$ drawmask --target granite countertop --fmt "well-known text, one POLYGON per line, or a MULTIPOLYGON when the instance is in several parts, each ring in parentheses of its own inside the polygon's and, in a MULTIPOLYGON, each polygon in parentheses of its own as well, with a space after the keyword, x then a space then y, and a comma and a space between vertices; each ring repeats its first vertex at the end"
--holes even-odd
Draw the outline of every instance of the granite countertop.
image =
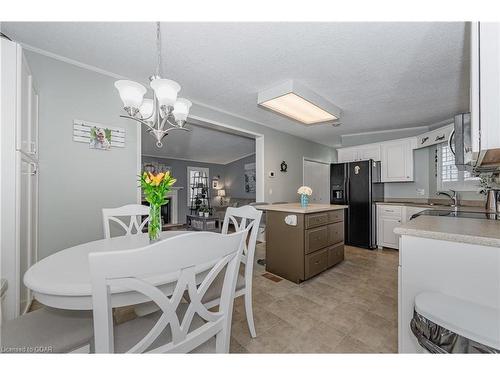
MULTIPOLYGON (((419 207, 440 210, 454 210, 454 207, 447 205, 438 203, 434 204, 413 202, 376 202, 376 205, 387 205, 404 206, 419 207)), ((485 207, 481 206, 460 206, 460 204, 457 208, 458 211, 469 212, 486 212, 485 207)))
POLYGON ((279 204, 263 205, 255 206, 256 209, 267 211, 272 211, 287 212, 304 214, 321 212, 344 209, 349 207, 346 205, 341 205, 319 204, 309 204, 306 209, 301 207, 300 203, 288 203, 286 204, 279 204))
POLYGON ((500 221, 496 220, 461 218, 430 216, 418 216, 418 217, 401 226, 395 228, 394 233, 401 235, 405 235, 419 237, 455 242, 467 243, 486 246, 500 247, 500 221))

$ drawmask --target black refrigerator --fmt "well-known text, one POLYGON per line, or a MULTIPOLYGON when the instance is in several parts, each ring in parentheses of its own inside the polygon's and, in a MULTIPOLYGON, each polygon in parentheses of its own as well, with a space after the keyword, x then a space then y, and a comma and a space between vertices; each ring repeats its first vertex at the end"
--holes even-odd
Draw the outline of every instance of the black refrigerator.
POLYGON ((354 162, 331 164, 331 204, 344 204, 349 206, 346 211, 345 226, 345 244, 370 249, 376 249, 376 215, 375 202, 383 200, 384 194, 384 184, 380 182, 380 162, 376 162, 372 160, 354 162))

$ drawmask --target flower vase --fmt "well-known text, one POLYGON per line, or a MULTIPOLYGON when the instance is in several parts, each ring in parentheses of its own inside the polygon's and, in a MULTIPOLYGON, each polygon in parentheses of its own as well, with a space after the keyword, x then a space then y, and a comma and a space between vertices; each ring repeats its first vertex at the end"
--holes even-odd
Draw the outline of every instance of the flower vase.
POLYGON ((161 205, 157 205, 151 204, 150 207, 149 220, 148 227, 148 231, 150 242, 155 242, 160 238, 161 228, 161 205))
POLYGON ((300 197, 300 203, 302 208, 307 208, 308 202, 309 204, 309 199, 308 195, 304 194, 301 194, 300 197))

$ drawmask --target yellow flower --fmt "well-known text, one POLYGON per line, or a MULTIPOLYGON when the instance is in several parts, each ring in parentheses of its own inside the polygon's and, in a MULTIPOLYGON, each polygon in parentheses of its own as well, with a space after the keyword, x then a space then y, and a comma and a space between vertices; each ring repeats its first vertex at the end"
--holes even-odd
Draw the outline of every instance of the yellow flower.
POLYGON ((152 175, 151 181, 152 179, 152 185, 155 186, 159 186, 163 179, 165 175, 165 173, 160 173, 155 176, 156 175, 152 175))
POLYGON ((146 183, 149 184, 151 181, 149 177, 148 176, 147 172, 144 172, 143 175, 143 177, 146 183))

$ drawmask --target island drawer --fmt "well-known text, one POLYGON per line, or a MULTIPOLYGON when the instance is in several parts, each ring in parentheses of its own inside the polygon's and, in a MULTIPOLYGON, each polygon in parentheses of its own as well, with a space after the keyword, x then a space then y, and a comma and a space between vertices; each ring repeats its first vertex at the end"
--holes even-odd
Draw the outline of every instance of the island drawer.
POLYGON ((327 246, 329 237, 328 226, 318 227, 319 228, 310 229, 305 231, 305 254, 308 254, 323 248, 327 246))
POLYGON ((326 213, 310 214, 306 215, 305 218, 305 225, 306 229, 315 227, 327 224, 328 222, 328 213, 324 212, 326 213))
POLYGON ((344 221, 344 210, 334 210, 336 211, 332 211, 328 212, 328 222, 330 223, 334 223, 344 221))
POLYGON ((327 249, 327 257, 328 267, 331 267, 339 263, 344 260, 344 244, 340 244, 338 245, 332 246, 327 249))
POLYGON ((344 241, 344 222, 337 222, 339 223, 330 224, 327 226, 328 230, 328 245, 332 245, 344 241))
POLYGON ((305 278, 307 279, 312 277, 320 273, 328 268, 328 254, 327 249, 323 249, 307 255, 305 257, 305 278))

